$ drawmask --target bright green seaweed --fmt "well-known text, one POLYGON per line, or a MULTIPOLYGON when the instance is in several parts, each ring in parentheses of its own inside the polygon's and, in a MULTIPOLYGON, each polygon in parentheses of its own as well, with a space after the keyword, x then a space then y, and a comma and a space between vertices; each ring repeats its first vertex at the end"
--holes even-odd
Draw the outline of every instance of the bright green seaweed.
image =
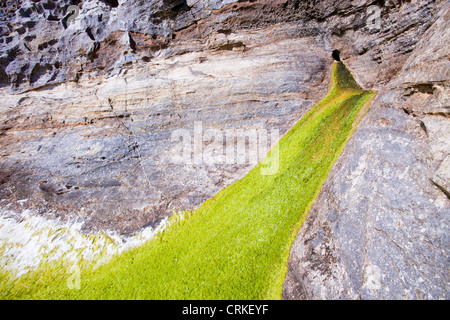
POLYGON ((278 171, 275 175, 262 175, 260 163, 242 179, 223 190, 197 210, 185 213, 184 220, 177 215, 168 229, 142 246, 115 257, 109 262, 96 269, 87 265, 81 268, 81 286, 80 290, 67 288, 67 267, 55 264, 43 266, 34 272, 17 279, 10 278, 5 274, 1 274, 0 297, 11 299, 239 299, 280 299, 287 268, 290 247, 311 206, 318 194, 332 167, 361 118, 367 110, 374 92, 362 90, 343 63, 333 64, 332 77, 328 95, 308 112, 278 143, 279 156, 278 171))

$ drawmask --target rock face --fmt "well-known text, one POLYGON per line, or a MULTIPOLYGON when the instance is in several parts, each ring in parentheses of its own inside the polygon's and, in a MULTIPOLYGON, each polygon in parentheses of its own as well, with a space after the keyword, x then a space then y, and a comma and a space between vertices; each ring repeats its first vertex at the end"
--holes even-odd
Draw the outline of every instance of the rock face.
MULTIPOLYGON (((295 25, 286 23, 267 26, 257 30, 221 30, 197 36, 195 30, 171 40, 170 46, 148 34, 129 30, 112 31, 89 55, 92 59, 81 63, 82 70, 89 70, 77 80, 60 84, 49 82, 34 89, 32 83, 21 82, 26 92, 10 94, 5 87, 0 118, 2 134, 1 164, 2 180, 0 191, 3 207, 16 212, 28 207, 51 218, 84 220, 83 231, 88 232, 109 229, 125 234, 130 234, 146 226, 153 226, 176 210, 195 209, 227 185, 241 178, 255 165, 255 161, 210 163, 207 148, 212 142, 224 145, 232 132, 237 135, 255 130, 270 142, 273 132, 283 134, 326 92, 331 58, 314 36, 303 36, 295 25), (178 161, 181 138, 191 139, 187 157, 178 161), (199 127, 201 147, 204 151, 199 163, 194 151, 199 127)), ((70 72, 72 59, 58 70, 70 72)), ((75 53, 69 50, 61 52, 69 56, 75 53)), ((262 152, 256 160, 265 157, 262 152)))
POLYGON ((448 285, 449 213, 448 165, 450 133, 448 90, 450 76, 449 51, 441 46, 450 40, 449 25, 450 12, 448 2, 437 15, 439 19, 428 29, 405 62, 399 74, 380 89, 379 95, 365 119, 360 125, 329 177, 291 249, 289 269, 284 288, 284 299, 449 299, 448 285))
POLYGON ((20 220, 20 210, 29 209, 50 219, 81 220, 85 232, 109 229, 127 235, 149 225, 154 226, 174 210, 194 209, 228 185, 244 176, 255 163, 214 163, 206 151, 212 143, 223 146, 230 132, 269 134, 278 130, 281 136, 326 92, 333 51, 337 49, 362 86, 379 90, 376 101, 350 141, 323 188, 292 248, 284 290, 285 299, 362 298, 448 298, 448 228, 450 183, 449 126, 449 52, 447 46, 449 35, 449 1, 338 1, 260 0, 244 1, 222 0, 186 1, 177 0, 127 1, 39 1, 24 0, 2 2, 0 45, 0 208, 18 213, 13 218, 20 220), (179 162, 181 136, 189 141, 189 150, 179 162), (68 10, 71 5, 79 6, 79 13, 68 10), (196 156, 199 147, 203 152, 200 162, 196 156))

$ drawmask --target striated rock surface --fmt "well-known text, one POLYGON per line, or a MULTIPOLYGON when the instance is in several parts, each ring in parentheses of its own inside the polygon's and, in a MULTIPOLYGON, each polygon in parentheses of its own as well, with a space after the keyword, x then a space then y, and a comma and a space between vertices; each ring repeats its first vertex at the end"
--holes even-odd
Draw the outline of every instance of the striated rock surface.
POLYGON ((224 0, 80 1, 23 0, 4 1, 0 20, 0 208, 20 221, 20 212, 27 209, 49 219, 76 220, 82 223, 84 233, 107 229, 130 235, 146 226, 155 226, 174 210, 193 209, 231 183, 243 177, 254 164, 250 161, 228 164, 211 162, 212 155, 204 152, 199 163, 196 158, 195 136, 200 132, 204 151, 213 143, 225 144, 227 132, 285 133, 318 100, 326 94, 332 51, 336 49, 362 86, 379 90, 379 95, 332 171, 293 246, 283 293, 285 299, 307 299, 448 298, 448 221, 450 206, 449 89, 449 1, 376 1, 224 0), (192 139, 191 150, 178 163, 180 134, 192 139), (71 4, 79 7, 79 14, 74 18, 68 9, 71 4))
MULTIPOLYGON (((98 48, 95 59, 88 64, 92 70, 105 63, 109 66, 108 77, 93 71, 76 82, 48 85, 21 93, 11 94, 4 90, 0 120, 2 127, 0 166, 2 177, 0 192, 2 206, 16 211, 31 208, 49 218, 84 220, 83 230, 87 232, 107 229, 126 234, 140 230, 144 226, 153 226, 176 210, 194 209, 229 184, 243 177, 256 162, 249 159, 243 163, 210 163, 207 147, 211 142, 225 144, 229 130, 236 133, 256 130, 270 140, 273 132, 285 133, 326 91, 329 69, 332 60, 313 36, 305 37, 299 34, 295 25, 279 24, 248 32, 239 30, 213 33, 197 39, 190 38, 174 40, 169 48, 159 48, 158 56, 121 65, 116 62, 127 57, 127 47, 134 46, 137 54, 149 54, 144 34, 122 31, 113 31, 98 48), (180 139, 176 130, 182 130, 192 141, 190 153, 178 163, 180 139), (204 140, 202 158, 198 164, 194 154, 196 122, 200 127, 200 144, 204 140), (212 130, 217 130, 219 136, 208 137, 212 130)), ((266 155, 259 154, 257 161, 266 155)))
POLYGON ((370 111, 359 127, 332 171, 298 236, 292 247, 288 273, 284 287, 284 299, 449 299, 448 279, 449 267, 448 255, 450 206, 448 187, 448 168, 450 123, 449 116, 450 52, 441 44, 450 41, 449 24, 450 13, 448 3, 437 13, 439 18, 427 31, 406 60, 399 74, 384 86, 380 86, 380 92, 370 111))
POLYGON ((0 34, 0 46, 1 86, 9 87, 13 92, 21 92, 28 89, 68 81, 77 81, 85 72, 91 75, 106 75, 128 63, 152 57, 168 45, 176 30, 182 29, 211 14, 212 10, 216 9, 232 1, 222 0, 199 1, 171 0, 133 1, 65 0, 60 1, 46 0, 18 0, 7 2, 5 13, 2 18, 0 34), (129 41, 122 39, 123 33, 133 32, 136 38, 129 41), (79 8, 76 12, 70 7, 75 6, 79 8))

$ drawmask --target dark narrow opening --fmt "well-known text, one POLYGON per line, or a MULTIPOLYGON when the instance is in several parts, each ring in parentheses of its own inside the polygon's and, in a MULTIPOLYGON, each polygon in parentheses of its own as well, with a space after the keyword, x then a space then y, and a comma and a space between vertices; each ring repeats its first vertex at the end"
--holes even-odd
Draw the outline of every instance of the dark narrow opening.
POLYGON ((104 2, 114 8, 118 7, 119 6, 119 2, 116 0, 101 0, 104 2))
POLYGON ((88 27, 87 29, 86 27, 86 32, 90 39, 94 41, 95 41, 95 38, 90 27, 88 27))
POLYGON ((337 61, 341 61, 340 52, 339 50, 333 50, 332 55, 333 59, 337 61))

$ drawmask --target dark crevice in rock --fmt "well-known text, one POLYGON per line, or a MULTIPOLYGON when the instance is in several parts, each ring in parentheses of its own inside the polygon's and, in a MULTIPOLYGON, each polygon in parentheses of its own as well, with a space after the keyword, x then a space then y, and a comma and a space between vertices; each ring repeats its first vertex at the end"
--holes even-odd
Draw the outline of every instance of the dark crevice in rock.
POLYGON ((0 88, 5 87, 9 85, 9 77, 3 68, 0 67, 0 88))
POLYGON ((235 48, 245 48, 245 44, 239 41, 240 42, 235 42, 226 44, 218 47, 218 50, 233 50, 235 48))
POLYGON ((87 59, 92 62, 93 61, 97 58, 97 53, 100 48, 100 43, 96 42, 94 42, 93 46, 90 48, 87 54, 87 59))
POLYGON ((41 65, 40 64, 36 64, 31 73, 30 78, 30 84, 32 84, 36 82, 42 77, 52 71, 53 67, 49 64, 41 65))
POLYGON ((54 2, 50 0, 47 0, 49 1, 43 3, 42 5, 44 8, 44 9, 48 10, 52 10, 56 8, 56 6, 54 2))
POLYGON ((110 6, 110 7, 115 8, 119 6, 119 4, 118 0, 99 0, 102 1, 104 3, 105 3, 110 6))
POLYGON ((449 200, 450 200, 450 191, 446 190, 446 188, 445 188, 438 183, 433 180, 430 181, 438 188, 438 189, 444 193, 449 200))
POLYGON ((160 9, 153 13, 152 17, 155 24, 159 24, 163 22, 164 20, 169 19, 173 20, 176 17, 181 13, 186 11, 190 11, 192 9, 186 4, 188 3, 184 0, 164 0, 162 5, 160 9))
POLYGON ((44 50, 48 48, 50 46, 52 46, 59 42, 58 41, 57 39, 52 39, 52 40, 42 43, 38 46, 38 50, 44 50))
POLYGON ((413 111, 408 109, 404 107, 401 108, 403 112, 407 114, 409 116, 417 117, 415 116, 417 116, 413 111))
POLYGON ((88 27, 87 29, 86 27, 86 32, 89 37, 92 41, 95 41, 95 38, 90 27, 88 27))
POLYGON ((230 29, 221 29, 217 30, 218 33, 222 33, 223 34, 228 35, 232 33, 232 30, 230 29))
POLYGON ((435 89, 434 90, 434 85, 431 83, 420 83, 422 84, 417 84, 411 87, 412 88, 416 90, 421 93, 432 94, 434 93, 435 89))
POLYGON ((425 124, 423 121, 420 121, 420 126, 424 131, 426 134, 428 138, 429 136, 429 134, 425 124))
POLYGON ((136 43, 132 37, 130 33, 128 33, 128 37, 130 49, 131 49, 133 53, 135 53, 137 49, 136 43))

